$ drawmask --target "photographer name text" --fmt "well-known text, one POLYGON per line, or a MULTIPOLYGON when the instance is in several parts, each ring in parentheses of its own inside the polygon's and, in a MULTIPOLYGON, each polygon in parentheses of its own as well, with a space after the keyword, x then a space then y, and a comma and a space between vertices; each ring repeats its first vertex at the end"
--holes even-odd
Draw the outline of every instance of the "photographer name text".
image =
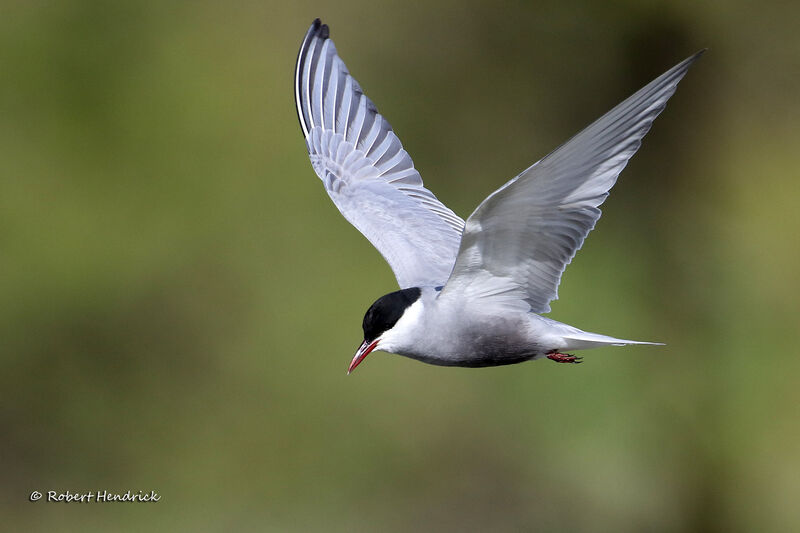
POLYGON ((134 502, 156 502, 160 501, 161 497, 156 491, 127 491, 123 493, 116 493, 105 490, 99 490, 90 492, 52 491, 47 491, 45 495, 38 491, 34 491, 30 493, 29 500, 33 502, 41 500, 49 502, 80 503, 134 502))

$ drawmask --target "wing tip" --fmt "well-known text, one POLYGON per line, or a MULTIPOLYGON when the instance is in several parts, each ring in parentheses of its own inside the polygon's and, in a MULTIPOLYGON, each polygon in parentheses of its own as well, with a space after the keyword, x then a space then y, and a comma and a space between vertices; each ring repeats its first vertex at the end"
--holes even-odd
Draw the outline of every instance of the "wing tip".
POLYGON ((330 34, 329 26, 322 23, 320 18, 315 18, 310 27, 308 33, 310 37, 318 37, 324 40, 329 38, 330 34))
POLYGON ((674 70, 680 71, 684 71, 688 70, 690 66, 700 58, 705 52, 709 50, 708 48, 702 48, 684 60, 674 67, 674 70))
POLYGON ((687 59, 687 62, 691 64, 697 60, 706 53, 709 49, 710 48, 704 47, 692 55, 687 59))
POLYGON ((310 131, 302 109, 302 98, 300 86, 301 72, 304 66, 310 44, 316 37, 324 41, 329 39, 330 33, 328 25, 322 23, 320 18, 315 18, 311 24, 301 44, 298 54, 295 67, 295 87, 294 87, 297 112, 302 134, 305 139, 310 131))

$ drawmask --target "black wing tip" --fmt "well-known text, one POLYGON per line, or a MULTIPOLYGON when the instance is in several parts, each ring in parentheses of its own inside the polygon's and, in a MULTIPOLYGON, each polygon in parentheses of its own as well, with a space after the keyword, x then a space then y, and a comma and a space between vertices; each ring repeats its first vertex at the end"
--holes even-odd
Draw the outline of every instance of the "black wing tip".
POLYGON ((324 40, 329 38, 330 33, 328 25, 322 23, 320 18, 315 18, 309 30, 309 34, 320 38, 324 40))

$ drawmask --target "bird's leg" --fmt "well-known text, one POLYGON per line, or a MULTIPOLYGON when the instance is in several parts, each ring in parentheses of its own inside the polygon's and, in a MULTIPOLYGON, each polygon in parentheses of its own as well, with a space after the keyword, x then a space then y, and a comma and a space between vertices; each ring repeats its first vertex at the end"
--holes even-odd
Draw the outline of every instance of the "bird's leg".
POLYGON ((556 350, 553 350, 547 354, 547 358, 560 363, 572 363, 576 364, 581 363, 583 357, 579 357, 569 354, 565 354, 561 353, 556 350))

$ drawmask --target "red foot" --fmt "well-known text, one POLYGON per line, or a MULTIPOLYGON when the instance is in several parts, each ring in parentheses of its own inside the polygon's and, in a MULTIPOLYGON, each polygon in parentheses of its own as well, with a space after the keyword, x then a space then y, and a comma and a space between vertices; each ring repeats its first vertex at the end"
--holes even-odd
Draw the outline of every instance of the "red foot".
POLYGON ((548 358, 556 362, 563 363, 572 363, 576 364, 581 363, 583 357, 579 357, 569 354, 565 354, 554 351, 546 355, 548 358))

